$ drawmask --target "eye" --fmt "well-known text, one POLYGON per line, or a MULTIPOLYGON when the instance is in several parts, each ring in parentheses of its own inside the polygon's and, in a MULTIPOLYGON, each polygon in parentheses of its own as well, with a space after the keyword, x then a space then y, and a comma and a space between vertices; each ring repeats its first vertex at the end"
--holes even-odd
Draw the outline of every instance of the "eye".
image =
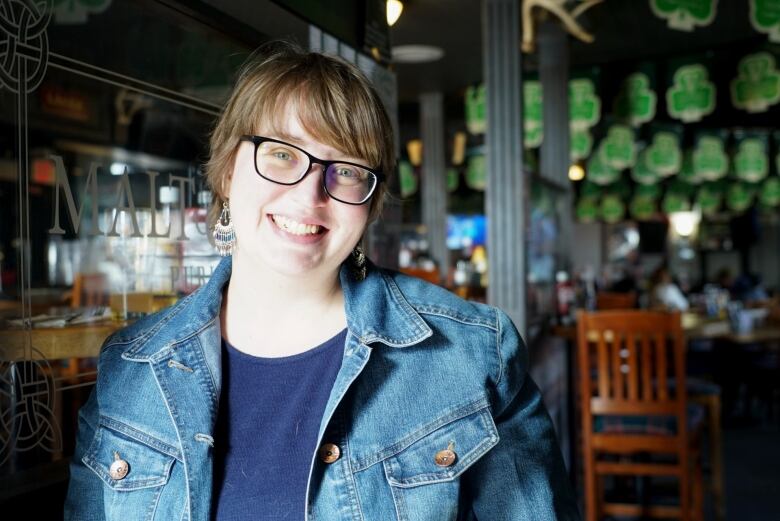
POLYGON ((356 169, 346 166, 342 165, 337 168, 337 175, 342 177, 353 178, 360 178, 360 174, 356 169))
POLYGON ((273 156, 277 159, 284 161, 288 161, 292 160, 292 156, 288 151, 282 150, 278 150, 273 152, 273 156))

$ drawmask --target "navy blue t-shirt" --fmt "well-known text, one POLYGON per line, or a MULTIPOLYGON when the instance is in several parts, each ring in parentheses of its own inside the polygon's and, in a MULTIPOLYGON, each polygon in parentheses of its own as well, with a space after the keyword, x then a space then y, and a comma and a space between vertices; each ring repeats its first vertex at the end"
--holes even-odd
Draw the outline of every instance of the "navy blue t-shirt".
POLYGON ((213 519, 217 521, 235 521, 304 520, 305 496, 310 465, 315 452, 319 427, 331 389, 341 365, 347 329, 319 346, 299 354, 280 358, 257 357, 241 352, 223 340, 223 378, 215 441, 214 490, 213 519))

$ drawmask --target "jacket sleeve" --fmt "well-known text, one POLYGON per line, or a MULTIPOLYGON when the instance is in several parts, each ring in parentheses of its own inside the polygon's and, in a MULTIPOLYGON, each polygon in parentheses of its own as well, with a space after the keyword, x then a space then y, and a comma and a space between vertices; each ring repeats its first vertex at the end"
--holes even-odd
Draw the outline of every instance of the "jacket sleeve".
POLYGON ((578 508, 565 468, 551 420, 542 402, 540 391, 528 374, 528 356, 526 348, 514 325, 504 312, 498 310, 498 326, 496 352, 498 359, 498 374, 494 378, 495 387, 493 412, 500 439, 499 443, 469 469, 465 485, 470 497, 472 515, 479 521, 567 521, 580 519, 578 508))
POLYGON ((103 483, 97 475, 83 463, 82 458, 88 449, 93 439, 99 415, 96 387, 93 387, 90 397, 82 407, 79 413, 77 437, 75 450, 70 463, 70 478, 64 510, 64 521, 101 521, 105 520, 103 502, 103 483))

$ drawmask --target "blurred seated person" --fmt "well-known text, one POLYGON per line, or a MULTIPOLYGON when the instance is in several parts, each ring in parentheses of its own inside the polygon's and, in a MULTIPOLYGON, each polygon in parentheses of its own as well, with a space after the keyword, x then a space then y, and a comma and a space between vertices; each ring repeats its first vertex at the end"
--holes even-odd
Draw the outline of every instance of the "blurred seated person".
POLYGON ((739 276, 734 283, 731 291, 733 297, 746 303, 764 302, 770 298, 761 283, 761 278, 758 274, 746 273, 739 276))
POLYGON ((650 304, 650 308, 661 308, 671 311, 684 311, 688 310, 689 306, 688 300, 680 289, 673 281, 667 265, 663 262, 653 273, 651 277, 650 304))

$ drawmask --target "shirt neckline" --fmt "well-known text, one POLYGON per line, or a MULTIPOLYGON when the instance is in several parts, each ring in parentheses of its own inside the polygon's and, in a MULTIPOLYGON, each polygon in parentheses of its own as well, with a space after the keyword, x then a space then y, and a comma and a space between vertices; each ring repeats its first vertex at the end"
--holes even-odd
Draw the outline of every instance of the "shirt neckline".
POLYGON ((253 355, 240 350, 222 337, 222 344, 228 352, 228 356, 239 358, 247 362, 265 365, 273 365, 290 363, 314 356, 322 354, 335 344, 343 348, 344 341, 336 341, 341 337, 346 338, 347 327, 335 335, 322 343, 309 349, 293 355, 278 357, 266 357, 253 355))

